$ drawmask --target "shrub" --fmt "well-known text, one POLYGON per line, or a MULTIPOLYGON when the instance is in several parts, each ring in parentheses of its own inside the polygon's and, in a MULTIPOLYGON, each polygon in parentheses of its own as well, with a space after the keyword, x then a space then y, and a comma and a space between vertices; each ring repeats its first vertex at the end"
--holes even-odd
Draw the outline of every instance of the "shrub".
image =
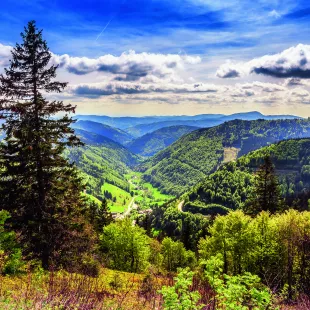
POLYGON ((164 302, 163 309, 168 310, 198 310, 203 308, 203 305, 198 305, 199 300, 200 296, 199 292, 195 291, 191 291, 190 289, 192 285, 193 277, 193 273, 187 268, 185 269, 179 269, 177 277, 173 279, 175 279, 175 285, 170 287, 168 286, 163 286, 159 292, 162 294, 164 302))
POLYGON ((8 231, 5 227, 5 223, 10 217, 9 212, 1 210, 0 213, 0 273, 7 274, 15 274, 21 271, 24 264, 22 260, 22 254, 21 250, 16 241, 16 237, 14 231, 8 231))
POLYGON ((106 259, 107 263, 110 268, 131 272, 141 272, 147 267, 150 254, 150 238, 146 235, 145 230, 137 226, 133 226, 131 219, 125 219, 111 224, 105 227, 104 227, 102 235, 100 237, 100 249, 106 259))

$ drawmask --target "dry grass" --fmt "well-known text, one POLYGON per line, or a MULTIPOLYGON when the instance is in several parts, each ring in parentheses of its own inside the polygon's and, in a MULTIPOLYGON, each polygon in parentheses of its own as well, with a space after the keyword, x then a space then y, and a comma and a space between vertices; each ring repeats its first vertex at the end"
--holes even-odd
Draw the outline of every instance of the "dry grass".
POLYGON ((231 147, 225 147, 224 150, 224 154, 223 163, 225 163, 236 160, 239 152, 240 150, 239 148, 231 147))
MULTIPOLYGON (((0 276, 0 310, 42 310, 56 309, 81 310, 100 310, 104 309, 115 310, 149 310, 162 309, 162 300, 158 290, 164 285, 173 285, 172 277, 163 277, 150 274, 151 275, 134 274, 115 271, 103 268, 97 278, 63 272, 48 272, 38 271, 34 273, 30 273, 20 276, 0 276)), ((201 302, 206 305, 203 309, 207 310, 214 309, 212 302, 214 295, 209 286, 195 277, 192 288, 199 291, 202 297, 201 302)), ((281 305, 279 309, 288 310, 310 310, 310 299, 306 296, 302 296, 296 303, 289 305, 281 305)))
POLYGON ((83 310, 98 309, 159 309, 161 304, 161 298, 157 291, 164 284, 168 284, 167 278, 155 277, 148 283, 144 280, 145 276, 141 275, 119 272, 106 269, 102 269, 99 277, 97 278, 63 272, 52 272, 48 273, 42 272, 30 273, 26 275, 16 277, 0 276, 0 310, 27 309, 31 310, 48 309, 79 309, 83 310))

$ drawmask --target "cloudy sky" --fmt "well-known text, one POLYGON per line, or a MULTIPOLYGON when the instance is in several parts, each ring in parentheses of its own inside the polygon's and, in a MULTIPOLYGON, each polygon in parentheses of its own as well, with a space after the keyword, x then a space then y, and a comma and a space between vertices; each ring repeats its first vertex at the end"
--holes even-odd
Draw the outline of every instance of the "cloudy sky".
POLYGON ((59 98, 77 104, 77 113, 86 114, 127 115, 166 115, 243 112, 256 110, 266 114, 292 114, 310 117, 310 2, 303 0, 223 0, 219 1, 211 0, 66 0, 2 0, 0 14, 0 71, 8 65, 11 47, 20 41, 20 32, 29 20, 36 19, 38 28, 43 28, 43 33, 53 55, 53 63, 59 64, 58 79, 69 82, 68 88, 59 98))

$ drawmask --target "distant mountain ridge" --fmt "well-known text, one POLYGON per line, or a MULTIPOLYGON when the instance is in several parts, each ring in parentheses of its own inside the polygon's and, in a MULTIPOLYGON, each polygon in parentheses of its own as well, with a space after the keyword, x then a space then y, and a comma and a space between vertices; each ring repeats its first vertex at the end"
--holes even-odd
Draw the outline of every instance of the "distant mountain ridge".
MULTIPOLYGON (((285 119, 300 118, 302 117, 291 115, 263 115, 262 113, 255 111, 250 112, 238 113, 229 115, 219 114, 203 114, 191 116, 183 115, 177 116, 155 116, 133 117, 113 117, 102 115, 76 115, 74 119, 81 120, 88 120, 98 122, 130 132, 135 132, 133 127, 155 123, 162 123, 162 125, 158 125, 154 130, 156 130, 165 127, 176 125, 184 125, 200 127, 209 127, 214 126, 229 120, 238 119, 248 120, 261 119, 285 119)), ((141 131, 140 136, 151 131, 141 131)))

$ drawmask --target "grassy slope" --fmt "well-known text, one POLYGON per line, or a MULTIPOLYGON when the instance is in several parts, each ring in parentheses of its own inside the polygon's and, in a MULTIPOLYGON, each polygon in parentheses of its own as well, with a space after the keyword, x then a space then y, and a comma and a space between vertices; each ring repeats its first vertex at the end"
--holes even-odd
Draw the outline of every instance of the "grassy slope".
POLYGON ((142 208, 149 208, 153 203, 161 204, 171 199, 171 197, 160 193, 158 189, 154 188, 151 184, 147 184, 141 179, 141 175, 132 172, 131 167, 137 163, 139 158, 124 147, 117 143, 105 137, 82 130, 77 129, 77 133, 86 145, 83 147, 66 150, 65 154, 70 160, 75 162, 83 177, 87 186, 87 195, 89 199, 97 202, 104 197, 104 191, 108 191, 113 198, 108 200, 108 205, 112 212, 117 212, 121 213, 125 211, 131 201, 130 191, 139 185, 139 189, 135 190, 136 194, 136 203, 142 208), (112 200, 115 196, 116 202, 112 200))
POLYGON ((109 206, 111 211, 113 212, 117 212, 121 213, 125 211, 130 202, 132 198, 130 194, 126 191, 114 185, 108 183, 104 183, 104 184, 101 188, 102 193, 104 193, 104 191, 109 191, 112 195, 112 196, 116 198, 116 201, 110 201, 109 206))
POLYGON ((155 297, 146 299, 141 289, 144 283, 145 274, 136 274, 118 271, 105 268, 101 268, 100 273, 98 278, 89 277, 77 274, 72 274, 62 271, 50 273, 42 271, 27 273, 17 276, 4 276, 0 275, 0 310, 23 309, 40 309, 44 310, 59 309, 129 309, 143 310, 154 309, 154 301, 157 305, 162 301, 158 291, 162 286, 169 284, 169 278, 163 276, 157 278, 152 289, 155 297))
POLYGON ((289 138, 310 137, 310 120, 264 120, 248 121, 234 120, 215 127, 197 130, 183 137, 139 166, 138 170, 144 173, 144 179, 160 189, 162 192, 176 195, 180 194, 203 179, 211 173, 214 172, 224 159, 224 148, 229 147, 240 148, 239 156, 248 153, 248 152, 278 141, 289 138))
POLYGON ((161 205, 165 203, 174 198, 174 196, 168 195, 161 193, 158 189, 153 187, 152 184, 145 182, 142 177, 142 174, 137 172, 132 172, 126 175, 131 184, 131 189, 134 193, 136 198, 135 202, 139 207, 141 209, 147 209, 151 207, 156 204, 161 205))

